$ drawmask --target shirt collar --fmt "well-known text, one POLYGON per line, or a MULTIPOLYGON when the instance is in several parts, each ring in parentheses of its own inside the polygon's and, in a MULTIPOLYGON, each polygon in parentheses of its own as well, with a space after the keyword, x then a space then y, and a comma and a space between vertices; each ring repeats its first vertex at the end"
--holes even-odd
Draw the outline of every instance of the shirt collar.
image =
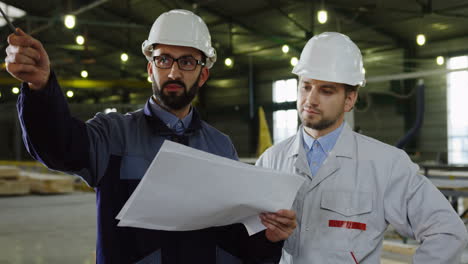
POLYGON ((344 121, 340 126, 331 132, 317 139, 315 139, 309 135, 305 132, 304 127, 302 133, 303 137, 304 147, 307 153, 311 148, 316 140, 319 144, 322 148, 327 153, 331 151, 335 145, 338 138, 344 126, 344 121))
POLYGON ((193 112, 192 106, 191 108, 187 116, 186 115, 183 119, 179 119, 178 117, 159 106, 153 99, 154 98, 150 98, 150 105, 153 112, 167 127, 171 129, 175 128, 176 124, 181 120, 183 124, 185 129, 188 128, 192 120, 193 112))

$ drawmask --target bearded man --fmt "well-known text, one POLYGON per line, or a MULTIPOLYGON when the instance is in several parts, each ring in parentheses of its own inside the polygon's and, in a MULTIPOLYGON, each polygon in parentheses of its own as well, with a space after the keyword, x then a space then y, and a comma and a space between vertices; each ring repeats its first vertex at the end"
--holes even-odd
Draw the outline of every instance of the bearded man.
POLYGON ((48 56, 41 43, 19 29, 8 37, 9 46, 6 59, 8 72, 23 83, 18 103, 18 110, 25 144, 31 156, 50 168, 81 176, 91 186, 95 188, 97 197, 97 263, 152 263, 259 263, 279 261, 283 241, 296 226, 294 211, 282 210, 267 215, 274 218, 264 222, 266 230, 250 237, 244 226, 240 224, 183 232, 174 232, 124 227, 119 227, 115 218, 140 181, 165 140, 170 140, 214 154, 232 159, 237 159, 236 150, 228 137, 203 121, 191 103, 199 88, 203 86, 209 77, 209 70, 216 60, 216 55, 207 26, 200 17, 187 10, 171 10, 158 17, 152 27, 148 39, 143 42, 142 50, 148 61, 147 70, 153 81, 153 95, 142 109, 124 115, 119 113, 98 114, 91 120, 83 122, 72 117, 58 82, 50 66, 48 56))

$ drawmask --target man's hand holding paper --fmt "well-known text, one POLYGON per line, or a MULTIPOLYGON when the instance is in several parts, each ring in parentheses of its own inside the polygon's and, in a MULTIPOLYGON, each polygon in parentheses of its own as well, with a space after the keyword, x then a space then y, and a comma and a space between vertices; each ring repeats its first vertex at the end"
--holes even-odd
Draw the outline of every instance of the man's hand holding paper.
POLYGON ((304 180, 301 176, 279 172, 274 170, 257 167, 228 159, 194 149, 169 141, 165 141, 158 154, 151 164, 142 180, 117 217, 120 221, 118 226, 129 226, 152 229, 174 231, 183 231, 201 229, 209 227, 243 223, 250 235, 259 232, 267 227, 266 235, 269 240, 274 242, 286 239, 293 231, 296 226, 296 217, 293 211, 283 209, 291 207, 297 192, 304 180), (259 213, 274 212, 267 213, 260 220, 259 213))

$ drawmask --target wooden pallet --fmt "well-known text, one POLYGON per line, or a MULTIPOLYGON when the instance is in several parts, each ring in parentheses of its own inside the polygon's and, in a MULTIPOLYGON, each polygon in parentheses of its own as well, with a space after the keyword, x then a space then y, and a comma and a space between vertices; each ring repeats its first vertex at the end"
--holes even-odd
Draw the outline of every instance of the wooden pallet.
POLYGON ((30 184, 32 193, 45 194, 51 194, 70 193, 74 191, 74 178, 70 176, 66 175, 45 174, 39 173, 27 172, 23 172, 22 175, 26 178, 25 180, 30 184))
POLYGON ((96 191, 85 182, 81 179, 80 180, 76 180, 74 183, 74 189, 75 191, 88 192, 94 192, 96 191))
POLYGON ((20 177, 20 169, 14 166, 0 166, 0 180, 18 180, 20 177))
POLYGON ((30 186, 29 183, 22 180, 20 174, 20 169, 14 166, 0 166, 0 196, 21 195, 29 194, 30 190, 30 186))
POLYGON ((28 182, 19 180, 0 180, 0 196, 21 195, 25 195, 30 193, 30 185, 28 182))
POLYGON ((417 245, 412 245, 394 242, 388 241, 384 241, 383 244, 383 250, 388 252, 411 256, 414 255, 418 247, 417 245))

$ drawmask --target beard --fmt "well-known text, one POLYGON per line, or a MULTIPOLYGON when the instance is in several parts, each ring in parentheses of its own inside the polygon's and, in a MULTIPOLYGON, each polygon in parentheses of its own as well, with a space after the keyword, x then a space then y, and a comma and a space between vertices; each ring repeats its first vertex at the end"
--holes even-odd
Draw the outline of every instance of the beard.
POLYGON ((197 94, 199 89, 198 82, 200 78, 201 72, 190 89, 187 89, 186 84, 179 80, 173 80, 167 81, 161 85, 160 88, 153 78, 152 84, 153 90, 154 95, 159 102, 163 104, 167 108, 173 110, 178 110, 182 109, 191 103, 197 94), (166 94, 164 92, 164 88, 171 84, 175 84, 183 87, 183 94, 177 96, 177 92, 170 92, 166 94))
POLYGON ((326 129, 330 127, 335 124, 337 120, 325 119, 323 119, 317 122, 303 121, 302 122, 304 126, 318 131, 326 129))
POLYGON ((334 125, 339 119, 341 114, 339 112, 336 116, 328 117, 323 117, 323 115, 321 120, 315 121, 308 120, 302 116, 302 112, 299 116, 303 126, 319 131, 324 130, 334 125))

